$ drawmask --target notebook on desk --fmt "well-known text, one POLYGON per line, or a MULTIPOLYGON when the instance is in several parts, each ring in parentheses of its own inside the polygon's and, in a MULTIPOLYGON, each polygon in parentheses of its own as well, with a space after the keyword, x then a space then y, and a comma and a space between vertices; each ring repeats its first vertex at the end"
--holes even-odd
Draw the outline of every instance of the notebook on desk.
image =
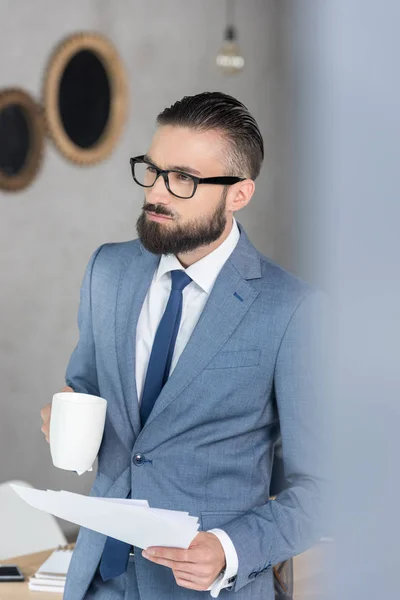
POLYGON ((65 585, 66 577, 73 551, 73 546, 71 545, 60 547, 53 551, 47 560, 43 563, 32 577, 30 577, 28 585, 31 590, 63 593, 65 585))

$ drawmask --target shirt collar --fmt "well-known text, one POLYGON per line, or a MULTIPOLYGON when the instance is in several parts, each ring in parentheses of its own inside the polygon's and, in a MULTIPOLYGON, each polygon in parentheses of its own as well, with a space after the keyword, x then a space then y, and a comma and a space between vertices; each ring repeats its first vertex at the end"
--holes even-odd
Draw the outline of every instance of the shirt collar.
POLYGON ((155 280, 157 281, 163 276, 173 270, 179 269, 185 271, 197 285, 201 287, 206 293, 210 293, 217 278, 223 266, 235 248, 240 238, 240 232, 235 218, 233 216, 233 226, 228 236, 221 245, 212 252, 190 266, 185 270, 174 254, 162 255, 156 273, 155 280))

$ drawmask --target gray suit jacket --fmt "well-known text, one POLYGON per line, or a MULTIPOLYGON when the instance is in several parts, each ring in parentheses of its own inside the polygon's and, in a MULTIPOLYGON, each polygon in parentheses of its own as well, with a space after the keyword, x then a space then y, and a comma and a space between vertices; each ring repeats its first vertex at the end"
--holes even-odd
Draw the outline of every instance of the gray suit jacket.
MULTIPOLYGON (((228 533, 238 552, 239 570, 233 589, 236 599, 273 599, 272 566, 306 549, 319 537, 323 467, 320 459, 320 399, 315 382, 315 354, 308 328, 319 313, 321 302, 320 294, 261 255, 250 242, 242 226, 238 223, 241 236, 235 249, 223 267, 191 337, 142 430, 140 426, 135 376, 135 331, 140 311, 160 257, 145 250, 139 240, 102 245, 91 257, 82 285, 78 321, 81 335, 67 367, 66 381, 75 391, 99 395, 108 400, 105 430, 98 458, 98 471, 90 495, 125 498, 132 489, 132 497, 148 499, 150 506, 187 511, 201 519, 201 529, 222 528, 228 533), (269 501, 269 487, 274 444, 280 434, 282 438, 285 476, 291 487, 269 501), (140 465, 135 456, 139 453, 145 457, 140 465)), ((146 560, 138 549, 129 577, 136 577, 134 592, 125 597, 150 600, 209 597, 209 592, 196 592, 177 586, 171 570, 146 560)), ((101 557, 106 537, 81 527, 68 575, 64 599, 79 600, 85 597, 101 557)), ((223 590, 219 597, 227 597, 233 591, 223 590)))

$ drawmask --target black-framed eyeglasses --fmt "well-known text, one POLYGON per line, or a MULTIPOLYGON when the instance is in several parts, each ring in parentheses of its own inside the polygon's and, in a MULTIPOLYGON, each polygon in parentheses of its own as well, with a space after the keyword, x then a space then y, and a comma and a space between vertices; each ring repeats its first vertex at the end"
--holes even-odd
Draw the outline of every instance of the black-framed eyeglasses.
POLYGON ((166 187, 171 194, 179 198, 186 199, 193 197, 199 184, 231 185, 244 180, 244 178, 229 176, 222 176, 203 178, 178 170, 162 170, 147 160, 145 156, 139 156, 130 159, 133 180, 142 187, 149 188, 153 186, 160 175, 163 177, 166 187))

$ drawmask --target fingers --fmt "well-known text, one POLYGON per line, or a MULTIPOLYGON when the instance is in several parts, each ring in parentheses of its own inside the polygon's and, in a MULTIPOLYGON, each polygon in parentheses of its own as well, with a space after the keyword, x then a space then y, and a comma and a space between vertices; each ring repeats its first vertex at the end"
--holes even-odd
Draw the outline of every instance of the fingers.
POLYGON ((179 586, 200 591, 208 590, 209 587, 226 565, 225 553, 221 544, 218 539, 213 533, 205 532, 199 532, 188 549, 184 549, 165 547, 150 547, 142 551, 142 555, 147 559, 160 565, 170 568, 173 572, 176 582, 179 586))
POLYGON ((183 563, 194 563, 198 561, 202 556, 202 552, 197 552, 191 549, 184 549, 165 547, 154 547, 149 548, 145 549, 142 553, 145 557, 151 560, 158 558, 166 559, 170 561, 183 563))
POLYGON ((48 424, 43 424, 41 428, 41 431, 44 433, 46 441, 49 443, 49 428, 48 424))
POLYGON ((204 578, 191 576, 185 573, 179 572, 173 572, 175 579, 176 583, 181 587, 198 591, 204 591, 208 589, 209 585, 208 579, 204 578))
MULTIPOLYGON (((43 422, 41 430, 45 436, 46 441, 49 443, 49 430, 50 426, 51 408, 51 402, 42 408, 40 414, 43 422)), ((67 392, 72 393, 75 391, 71 387, 65 386, 62 390, 62 392, 67 392)))
POLYGON ((41 430, 44 434, 47 442, 49 443, 49 429, 51 410, 51 404, 47 404, 41 409, 41 413, 40 414, 43 422, 42 425, 41 430))
POLYGON ((150 560, 157 564, 170 568, 175 573, 179 572, 182 576, 186 576, 189 580, 190 577, 198 578, 199 577, 206 577, 210 575, 209 571, 212 571, 212 567, 210 570, 207 565, 198 564, 190 562, 178 562, 164 558, 154 557, 150 560))

